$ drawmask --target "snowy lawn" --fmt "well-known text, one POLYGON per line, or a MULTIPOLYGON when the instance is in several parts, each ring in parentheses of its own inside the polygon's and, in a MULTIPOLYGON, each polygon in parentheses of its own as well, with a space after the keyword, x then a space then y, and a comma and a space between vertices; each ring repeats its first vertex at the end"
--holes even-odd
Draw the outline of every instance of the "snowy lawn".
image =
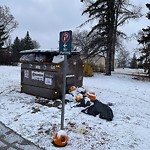
MULTIPOLYGON (((81 113, 82 107, 71 107, 75 105, 75 102, 68 103, 65 107, 65 130, 67 133, 69 138, 68 145, 60 149, 71 150, 140 150, 149 150, 150 146, 150 82, 135 80, 132 76, 122 74, 122 71, 117 70, 110 76, 106 76, 102 74, 95 74, 94 77, 88 78, 84 78, 84 87, 91 89, 95 91, 97 95, 97 99, 104 103, 108 103, 109 102, 113 103, 112 109, 114 113, 114 117, 113 121, 109 122, 105 120, 100 119, 98 116, 96 117, 91 116, 81 113)), ((58 150, 59 148, 54 147, 52 143, 53 136, 56 132, 60 130, 60 125, 61 109, 54 107, 49 107, 41 105, 35 102, 37 98, 20 92, 20 67, 0 66, 0 121, 1 121, 27 139, 44 148, 47 150, 58 150)), ((129 71, 125 70, 125 74, 129 71)))

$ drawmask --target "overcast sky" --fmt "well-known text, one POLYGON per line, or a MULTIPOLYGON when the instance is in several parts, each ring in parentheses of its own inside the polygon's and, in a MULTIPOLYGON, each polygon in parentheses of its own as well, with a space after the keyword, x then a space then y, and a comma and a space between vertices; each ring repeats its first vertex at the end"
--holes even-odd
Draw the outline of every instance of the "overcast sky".
MULTIPOLYGON (((70 30, 75 31, 79 25, 85 21, 86 17, 87 16, 81 16, 83 5, 80 1, 81 0, 0 0, 0 5, 4 6, 5 5, 9 7, 11 12, 19 24, 18 28, 13 31, 12 34, 12 41, 17 35, 19 38, 23 38, 26 34, 28 30, 31 38, 39 42, 42 49, 58 48, 59 32, 61 31, 70 30)), ((142 28, 143 28, 147 27, 148 23, 147 19, 143 17, 144 18, 137 20, 139 21, 133 21, 124 27, 123 26, 123 31, 124 31, 129 34, 136 33, 142 28)), ((148 9, 146 9, 145 5, 150 0, 130 0, 132 1, 137 5, 143 6, 143 12, 147 13, 148 9)), ((128 48, 131 52, 136 45, 136 42, 134 41, 130 43, 132 45, 128 48)))

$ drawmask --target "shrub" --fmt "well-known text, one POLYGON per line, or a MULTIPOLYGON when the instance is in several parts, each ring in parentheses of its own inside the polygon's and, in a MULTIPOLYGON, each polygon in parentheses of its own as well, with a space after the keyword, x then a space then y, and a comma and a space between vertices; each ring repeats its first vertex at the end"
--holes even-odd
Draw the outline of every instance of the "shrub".
POLYGON ((94 74, 93 70, 90 64, 86 63, 84 63, 83 76, 88 77, 92 77, 94 74))
POLYGON ((105 71, 105 69, 103 65, 102 64, 96 65, 93 63, 91 64, 90 64, 93 69, 94 72, 99 72, 104 73, 105 71))

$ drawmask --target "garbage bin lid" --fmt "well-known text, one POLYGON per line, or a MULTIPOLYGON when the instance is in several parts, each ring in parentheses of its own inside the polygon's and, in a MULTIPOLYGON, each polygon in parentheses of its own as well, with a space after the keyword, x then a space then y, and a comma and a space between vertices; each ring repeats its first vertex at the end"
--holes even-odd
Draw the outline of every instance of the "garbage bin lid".
POLYGON ((23 54, 24 53, 40 53, 38 52, 43 53, 59 53, 59 50, 55 49, 57 50, 51 49, 32 49, 28 50, 24 50, 19 52, 23 54))
MULTIPOLYGON (((20 51, 21 54, 34 53, 50 53, 54 54, 59 55, 59 50, 57 49, 29 49, 31 50, 26 50, 20 51)), ((71 54, 76 54, 74 55, 79 54, 81 53, 77 51, 71 51, 71 54)))

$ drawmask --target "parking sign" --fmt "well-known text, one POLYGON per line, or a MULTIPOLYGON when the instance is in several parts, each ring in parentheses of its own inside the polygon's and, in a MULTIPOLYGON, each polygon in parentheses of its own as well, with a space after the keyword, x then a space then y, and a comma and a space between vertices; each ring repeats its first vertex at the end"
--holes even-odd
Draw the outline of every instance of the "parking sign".
POLYGON ((72 38, 72 31, 64 31, 60 32, 59 47, 59 53, 62 55, 70 55, 71 54, 71 50, 72 38))

